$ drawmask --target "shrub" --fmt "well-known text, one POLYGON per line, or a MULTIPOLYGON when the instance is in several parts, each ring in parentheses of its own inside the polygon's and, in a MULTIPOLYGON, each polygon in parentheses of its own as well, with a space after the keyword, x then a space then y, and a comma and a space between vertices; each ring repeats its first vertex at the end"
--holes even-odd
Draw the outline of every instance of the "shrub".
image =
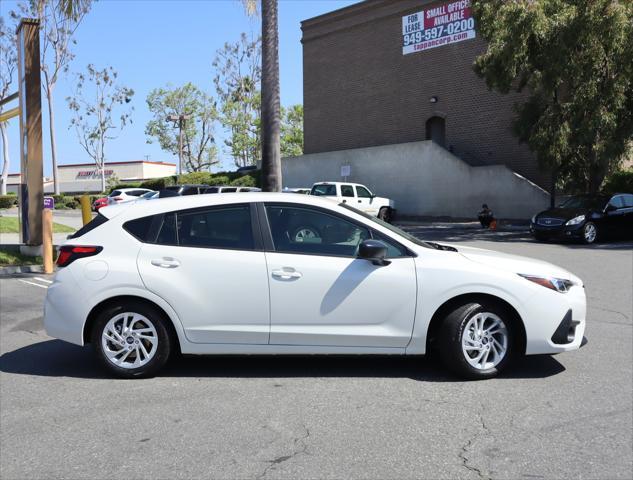
POLYGON ((6 193, 8 194, 6 195, 11 196, 16 196, 17 198, 17 193, 12 191, 6 193))
POLYGON ((256 179, 249 175, 245 175, 240 177, 239 177, 232 181, 230 185, 249 187, 254 187, 256 184, 256 179))
POLYGON ((120 184, 116 185, 112 188, 108 190, 108 194, 115 190, 125 188, 140 188, 141 183, 139 182, 133 182, 135 183, 120 184))
POLYGON ((16 195, 0 195, 0 209, 6 209, 10 208, 14 205, 16 204, 16 199, 17 199, 16 195))
POLYGON ((630 169, 621 170, 614 173, 607 178, 603 190, 607 193, 633 193, 633 168, 628 168, 630 169))
POLYGON ((215 175, 210 178, 208 185, 227 185, 231 182, 227 176, 219 175, 215 175))
POLYGON ((185 174, 181 175, 178 184, 205 184, 209 185, 212 177, 212 174, 209 172, 192 172, 185 174))
POLYGON ((146 188, 152 190, 163 190, 167 186, 173 185, 173 177, 165 177, 163 178, 157 178, 148 180, 141 183, 140 186, 142 188, 146 188))

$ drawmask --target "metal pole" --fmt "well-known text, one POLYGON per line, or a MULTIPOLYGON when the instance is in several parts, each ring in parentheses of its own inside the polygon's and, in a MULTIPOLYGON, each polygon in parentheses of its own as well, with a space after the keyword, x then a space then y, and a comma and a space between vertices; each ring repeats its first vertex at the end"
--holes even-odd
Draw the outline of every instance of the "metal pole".
POLYGON ((179 118, 179 176, 182 176, 183 164, 183 124, 184 120, 183 115, 180 115, 179 118))

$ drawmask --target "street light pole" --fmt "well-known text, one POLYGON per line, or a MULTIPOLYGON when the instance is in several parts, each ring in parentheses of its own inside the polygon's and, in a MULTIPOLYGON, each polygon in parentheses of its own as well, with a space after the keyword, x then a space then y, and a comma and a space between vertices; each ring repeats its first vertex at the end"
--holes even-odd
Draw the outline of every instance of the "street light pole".
POLYGON ((184 131, 186 121, 190 119, 191 115, 182 114, 180 115, 169 115, 167 118, 169 121, 178 122, 179 134, 178 142, 179 144, 178 152, 179 160, 179 178, 183 172, 183 129, 184 131))

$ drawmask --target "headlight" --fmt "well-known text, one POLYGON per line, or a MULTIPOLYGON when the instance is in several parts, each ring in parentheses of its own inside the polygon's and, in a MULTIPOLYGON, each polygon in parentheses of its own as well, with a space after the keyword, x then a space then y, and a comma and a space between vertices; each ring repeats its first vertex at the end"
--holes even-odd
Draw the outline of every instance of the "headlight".
POLYGON ((577 225, 584 221, 585 219, 585 215, 580 215, 578 216, 573 218, 565 223, 566 226, 570 226, 577 225))
POLYGON ((538 284, 542 286, 556 291, 562 293, 566 293, 575 283, 570 280, 551 277, 544 277, 522 274, 518 275, 528 280, 538 284))

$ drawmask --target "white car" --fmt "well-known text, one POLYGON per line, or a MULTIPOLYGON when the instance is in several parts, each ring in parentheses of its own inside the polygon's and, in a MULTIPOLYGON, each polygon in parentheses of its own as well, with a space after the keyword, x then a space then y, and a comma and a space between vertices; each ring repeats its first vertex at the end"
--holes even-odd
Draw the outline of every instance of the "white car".
POLYGON ((545 262, 478 249, 425 242, 360 211, 318 197, 277 193, 237 193, 229 195, 206 195, 166 198, 160 201, 107 207, 61 246, 55 278, 46 295, 44 321, 48 335, 79 345, 92 344, 101 363, 122 378, 155 375, 175 351, 185 354, 374 354, 421 355, 435 349, 449 368, 464 378, 491 378, 506 367, 513 357, 524 354, 552 354, 580 348, 585 328, 586 299, 582 281, 569 272, 545 262), (309 224, 318 234, 307 238, 300 233, 309 224))
POLYGON ((123 188, 112 191, 108 197, 108 204, 110 205, 130 202, 138 200, 142 196, 148 193, 153 192, 153 190, 141 188, 123 188))
POLYGON ((343 182, 318 182, 313 185, 310 194, 316 196, 321 196, 329 199, 334 200, 338 203, 343 203, 362 211, 370 215, 377 217, 386 222, 390 222, 393 218, 395 213, 395 204, 393 200, 374 195, 366 186, 359 184, 343 182))

